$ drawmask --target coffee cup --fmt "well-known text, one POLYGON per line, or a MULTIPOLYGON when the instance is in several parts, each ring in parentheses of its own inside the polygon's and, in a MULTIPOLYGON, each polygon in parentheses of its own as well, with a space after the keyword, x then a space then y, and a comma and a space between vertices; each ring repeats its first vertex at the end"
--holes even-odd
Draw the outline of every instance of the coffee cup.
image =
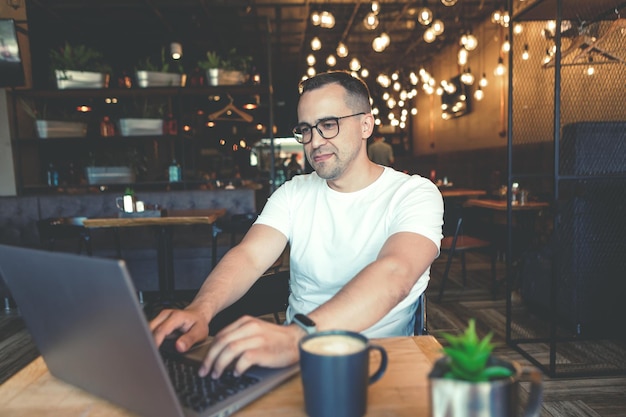
POLYGON ((367 406, 367 391, 369 385, 379 380, 385 372, 387 364, 387 355, 385 350, 382 346, 370 344, 368 339, 359 333, 339 330, 331 330, 307 335, 300 341, 299 345, 301 376, 303 385, 306 414, 310 417, 360 417, 365 414, 367 406), (369 370, 370 352, 374 350, 378 351, 381 357, 380 363, 377 370, 371 376, 369 370))

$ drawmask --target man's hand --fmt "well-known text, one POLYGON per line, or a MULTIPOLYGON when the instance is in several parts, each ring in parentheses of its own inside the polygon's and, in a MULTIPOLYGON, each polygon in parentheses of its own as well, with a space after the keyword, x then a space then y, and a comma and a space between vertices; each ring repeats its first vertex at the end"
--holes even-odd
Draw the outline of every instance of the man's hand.
POLYGON ((167 309, 162 311, 149 323, 156 345, 160 346, 164 339, 169 335, 176 332, 182 333, 175 343, 176 350, 179 352, 185 352, 196 343, 202 341, 208 337, 208 323, 203 314, 191 308, 184 310, 175 310, 167 309))
POLYGON ((259 365, 267 367, 279 367, 286 366, 296 363, 299 357, 298 350, 298 342, 305 334, 303 330, 294 325, 287 326, 274 324, 251 316, 244 316, 224 328, 216 335, 199 371, 199 375, 205 377, 210 371, 213 378, 219 378, 224 370, 230 365, 234 364, 234 374, 240 375, 253 365, 259 365))

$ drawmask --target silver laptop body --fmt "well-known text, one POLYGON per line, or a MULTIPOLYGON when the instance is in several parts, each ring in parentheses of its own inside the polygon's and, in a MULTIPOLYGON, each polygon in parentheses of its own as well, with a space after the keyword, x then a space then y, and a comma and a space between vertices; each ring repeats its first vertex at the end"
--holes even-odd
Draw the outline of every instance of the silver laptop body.
POLYGON ((0 245, 0 275, 5 281, 34 340, 52 375, 142 416, 150 417, 195 416, 227 416, 256 399, 298 372, 297 366, 279 369, 255 368, 248 372, 262 380, 198 414, 180 405, 158 349, 155 344, 126 267, 123 261, 0 245))

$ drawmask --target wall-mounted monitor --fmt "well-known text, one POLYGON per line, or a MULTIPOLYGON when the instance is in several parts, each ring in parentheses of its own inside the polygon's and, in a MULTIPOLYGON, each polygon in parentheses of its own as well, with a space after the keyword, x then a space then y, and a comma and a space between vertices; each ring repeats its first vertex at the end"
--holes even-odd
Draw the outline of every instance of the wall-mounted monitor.
POLYGON ((23 65, 21 55, 17 38, 15 22, 13 19, 0 19, 0 87, 10 87, 23 86, 25 83, 23 65))
POLYGON ((468 86, 461 81, 461 76, 459 75, 449 80, 445 80, 441 83, 443 90, 441 97, 442 103, 442 118, 447 119, 459 117, 468 113, 471 111, 471 92, 468 86))

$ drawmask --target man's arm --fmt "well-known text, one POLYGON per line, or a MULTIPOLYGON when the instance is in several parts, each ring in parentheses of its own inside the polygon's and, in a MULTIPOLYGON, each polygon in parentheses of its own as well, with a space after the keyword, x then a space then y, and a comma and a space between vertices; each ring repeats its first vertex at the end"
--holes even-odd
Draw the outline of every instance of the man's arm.
POLYGON ((389 237, 380 252, 376 260, 367 266, 361 271, 333 297, 327 302, 308 314, 316 323, 318 330, 337 328, 362 331, 376 323, 408 295, 411 289, 420 277, 432 263, 436 257, 438 252, 437 246, 429 239, 419 234, 407 232, 400 232, 389 237))
POLYGON ((177 339, 176 346, 179 351, 185 351, 195 343, 204 339, 208 334, 208 324, 216 314, 239 299, 254 283, 275 261, 279 257, 286 246, 287 240, 284 235, 271 227, 264 225, 253 225, 240 243, 228 251, 208 276, 191 304, 184 310, 164 310, 149 324, 156 342, 159 346, 165 337, 175 331, 185 333, 177 339))
MULTIPOLYGON (((343 329, 362 331, 378 321, 407 296, 415 283, 434 260, 438 251, 437 246, 429 239, 416 233, 400 232, 391 236, 384 245, 376 260, 359 272, 343 289, 327 302, 309 314, 316 323, 319 330, 334 329, 343 329)), ((294 324, 287 326, 280 326, 250 317, 243 317, 222 330, 216 336, 200 371, 202 377, 212 370, 213 377, 218 377, 229 364, 235 363, 235 372, 240 374, 254 364, 273 367, 289 365, 298 361, 298 341, 305 335, 304 330, 294 324)))

